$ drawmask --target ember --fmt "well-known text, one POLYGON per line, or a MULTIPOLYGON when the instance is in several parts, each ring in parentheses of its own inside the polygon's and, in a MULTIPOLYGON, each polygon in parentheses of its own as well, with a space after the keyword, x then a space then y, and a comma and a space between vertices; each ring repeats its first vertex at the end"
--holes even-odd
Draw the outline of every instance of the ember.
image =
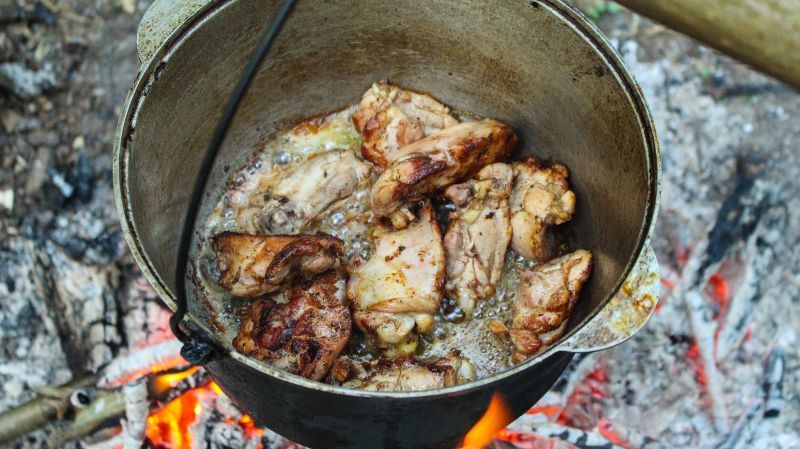
POLYGON ((698 383, 703 386, 707 385, 708 380, 705 371, 704 367, 701 360, 701 356, 698 345, 693 338, 690 342, 689 348, 687 351, 687 358, 692 362, 694 369, 695 377, 698 383))
POLYGON ((720 311, 717 311, 717 315, 723 313, 728 304, 730 292, 728 282, 718 272, 709 278, 708 287, 711 296, 719 306, 720 311))

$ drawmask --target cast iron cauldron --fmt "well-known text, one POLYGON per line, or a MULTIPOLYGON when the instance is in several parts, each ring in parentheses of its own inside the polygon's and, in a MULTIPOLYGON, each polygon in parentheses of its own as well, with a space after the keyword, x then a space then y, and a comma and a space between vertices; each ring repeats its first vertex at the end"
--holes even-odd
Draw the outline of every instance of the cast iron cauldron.
MULTIPOLYGON (((559 0, 507 1, 458 0, 436 1, 400 0, 389 2, 300 0, 240 108, 211 177, 208 199, 218 198, 231 171, 244 164, 262 138, 305 117, 338 109, 355 101, 374 80, 388 79, 413 89, 430 92, 456 108, 510 123, 522 139, 516 156, 531 155, 568 164, 578 201, 578 213, 567 229, 576 246, 592 250, 596 257, 594 272, 571 318, 568 334, 550 350, 505 372, 465 385, 427 392, 383 393, 355 391, 314 382, 276 370, 234 352, 228 339, 216 337, 224 353, 205 366, 229 397, 258 422, 293 440, 314 448, 455 448, 484 412, 493 393, 500 393, 514 417, 522 414, 550 388, 575 352, 599 350, 624 341, 643 325, 656 306, 657 264, 648 243, 657 207, 660 170, 658 145, 652 122, 639 89, 613 49, 586 18, 559 0)), ((171 290, 180 229, 195 174, 217 121, 257 41, 279 6, 278 0, 157 0, 149 9, 139 28, 138 45, 143 65, 126 102, 116 137, 114 182, 121 221, 130 249, 150 282, 173 311, 176 305, 171 290)), ((211 332, 207 308, 190 296, 190 322, 211 332)), ((208 200, 200 212, 203 221, 214 201, 208 200)))

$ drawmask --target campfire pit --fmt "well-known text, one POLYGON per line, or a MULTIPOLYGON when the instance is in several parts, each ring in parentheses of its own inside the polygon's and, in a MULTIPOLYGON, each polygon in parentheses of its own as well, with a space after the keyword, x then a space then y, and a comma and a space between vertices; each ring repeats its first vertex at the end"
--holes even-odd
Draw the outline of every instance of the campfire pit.
MULTIPOLYGON (((599 25, 613 39, 642 86, 652 108, 664 149, 663 207, 653 243, 661 263, 663 287, 658 309, 649 325, 623 347, 587 356, 576 356, 555 387, 531 411, 499 434, 489 448, 552 448, 795 447, 799 437, 798 358, 796 328, 800 320, 798 267, 800 163, 796 149, 800 141, 800 95, 658 26, 624 12, 602 12, 599 25)), ((57 439, 93 401, 108 393, 114 413, 78 434, 66 447, 118 447, 125 444, 120 419, 127 419, 125 391, 135 400, 141 387, 116 385, 97 391, 98 377, 81 377, 129 354, 142 355, 168 342, 167 312, 125 252, 113 209, 108 152, 113 133, 112 117, 137 69, 131 35, 147 2, 138 2, 138 12, 99 10, 67 0, 55 10, 56 28, 39 19, 9 28, 10 60, 23 61, 18 45, 23 34, 33 42, 45 35, 69 48, 102 48, 110 37, 125 33, 129 42, 95 61, 83 62, 82 51, 45 53, 45 61, 62 64, 75 78, 28 101, 11 95, 0 98, 2 156, 0 280, 0 336, 4 344, 0 365, 0 410, 7 412, 37 396, 46 399, 47 423, 43 429, 14 440, 7 446, 29 449, 57 439), (111 80, 100 64, 120 67, 111 80), (85 126, 83 131, 64 130, 64 121, 85 126), (70 395, 51 387, 66 384, 70 395), (58 35, 62 28, 79 38, 58 35), (55 106, 48 113, 45 100, 55 106), (33 119, 41 129, 31 129, 33 119)), ((205 424, 183 434, 186 442, 193 431, 205 436, 204 447, 296 447, 265 429, 260 439, 240 413, 196 371, 186 378, 200 381, 171 388, 172 400, 184 393, 195 397, 205 424)), ((148 414, 155 422, 164 406, 148 393, 148 414)), ((169 362, 154 369, 165 376, 182 375, 179 365, 169 362)), ((160 383, 152 368, 144 368, 143 375, 143 384, 160 383)))

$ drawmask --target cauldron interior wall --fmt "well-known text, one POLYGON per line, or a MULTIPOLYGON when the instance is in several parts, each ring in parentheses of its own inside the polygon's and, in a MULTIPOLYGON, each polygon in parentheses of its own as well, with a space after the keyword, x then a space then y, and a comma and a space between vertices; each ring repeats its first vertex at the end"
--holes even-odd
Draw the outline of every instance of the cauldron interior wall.
MULTIPOLYGON (((354 101, 375 80, 388 79, 414 89, 431 92, 457 109, 509 122, 521 136, 518 155, 531 155, 569 165, 579 210, 570 228, 575 246, 592 249, 596 256, 595 270, 571 321, 573 327, 595 310, 612 290, 639 244, 650 198, 647 146, 634 105, 617 75, 605 64, 602 54, 544 3, 463 1, 405 2, 300 1, 243 103, 219 158, 201 220, 212 206, 230 173, 247 160, 263 137, 303 117, 334 110, 354 101)), ((162 64, 137 112, 129 163, 130 207, 136 211, 135 229, 152 266, 166 286, 171 287, 180 225, 194 176, 216 121, 260 34, 278 7, 275 1, 241 0, 222 3, 180 40, 162 64)), ((193 312, 202 316, 204 308, 194 304, 193 312)))

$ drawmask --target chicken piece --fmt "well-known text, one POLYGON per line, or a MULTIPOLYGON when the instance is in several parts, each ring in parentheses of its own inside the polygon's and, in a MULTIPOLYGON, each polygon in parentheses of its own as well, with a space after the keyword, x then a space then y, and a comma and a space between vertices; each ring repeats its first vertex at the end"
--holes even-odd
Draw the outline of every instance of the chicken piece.
POLYGON ((261 213, 255 214, 256 221, 251 227, 259 233, 272 234, 297 234, 310 222, 334 203, 350 196, 362 182, 368 178, 371 170, 369 165, 359 160, 351 150, 332 150, 313 155, 290 170, 272 183, 273 187, 268 194, 269 198, 261 209, 261 213))
POLYGON ((212 247, 216 255, 218 267, 221 273, 219 283, 224 289, 236 296, 251 297, 262 295, 277 290, 280 286, 294 277, 316 275, 337 266, 344 251, 344 244, 340 239, 321 233, 313 235, 290 235, 258 236, 228 232, 224 232, 212 238, 212 247))
POLYGON ((444 238, 444 246, 447 265, 447 279, 446 288, 448 295, 455 300, 468 317, 472 315, 476 300, 482 300, 494 294, 496 284, 500 279, 509 242, 511 238, 510 213, 508 200, 513 178, 511 167, 503 163, 495 163, 482 169, 474 180, 448 187, 443 194, 456 206, 457 210, 450 213, 450 222, 444 238))
POLYGON ((253 302, 241 324, 238 336, 233 341, 234 347, 241 353, 270 363, 276 368, 318 381, 324 377, 350 338, 352 323, 350 310, 343 302, 344 282, 335 270, 330 270, 314 279, 298 283, 289 288, 286 293, 288 303, 280 305, 271 299, 258 299, 253 302))
POLYGON ((371 391, 395 391, 402 392, 430 390, 463 384, 475 380, 477 376, 475 366, 465 357, 461 356, 459 351, 455 350, 444 356, 422 359, 412 356, 407 356, 391 359, 381 359, 371 362, 356 361, 346 357, 339 358, 332 368, 328 379, 330 383, 355 389, 371 391))
POLYGON ((363 136, 363 142, 361 147, 362 155, 382 170, 395 159, 399 148, 421 139, 425 136, 458 123, 449 113, 449 109, 430 96, 401 89, 384 81, 375 84, 363 95, 357 111, 353 115, 352 119, 356 128, 363 136))
POLYGON ((548 345, 552 344, 564 334, 567 322, 584 284, 588 279, 592 265, 592 254, 585 250, 579 250, 535 267, 521 274, 521 281, 515 299, 513 320, 510 335, 515 348, 513 359, 515 363, 519 363, 530 355, 534 355, 548 345))
POLYGON ((353 303, 355 324, 367 335, 370 346, 389 350, 388 355, 408 354, 416 348, 417 333, 427 333, 432 327, 433 319, 443 295, 445 263, 441 232, 430 203, 425 202, 419 212, 419 218, 403 230, 392 230, 379 225, 372 232, 375 249, 369 260, 352 271, 348 286, 348 296, 353 303))
POLYGON ((458 124, 460 122, 450 114, 450 109, 429 95, 418 93, 413 91, 400 89, 395 100, 395 104, 409 117, 419 122, 423 127, 425 137, 434 133, 458 124))
POLYGON ((511 248, 525 258, 537 261, 545 261, 552 257, 553 247, 550 229, 551 225, 559 225, 571 219, 575 209, 576 198, 567 181, 568 170, 564 165, 556 164, 549 168, 542 168, 535 159, 512 164, 515 179, 510 198, 512 235, 511 248))
POLYGON ((485 120, 477 122, 466 122, 448 128, 409 145, 402 147, 399 151, 400 155, 380 176, 371 189, 371 207, 377 216, 388 216, 396 212, 406 204, 418 201, 443 188, 473 176, 485 166, 505 159, 512 151, 517 141, 516 135, 508 125, 492 120, 485 120))

